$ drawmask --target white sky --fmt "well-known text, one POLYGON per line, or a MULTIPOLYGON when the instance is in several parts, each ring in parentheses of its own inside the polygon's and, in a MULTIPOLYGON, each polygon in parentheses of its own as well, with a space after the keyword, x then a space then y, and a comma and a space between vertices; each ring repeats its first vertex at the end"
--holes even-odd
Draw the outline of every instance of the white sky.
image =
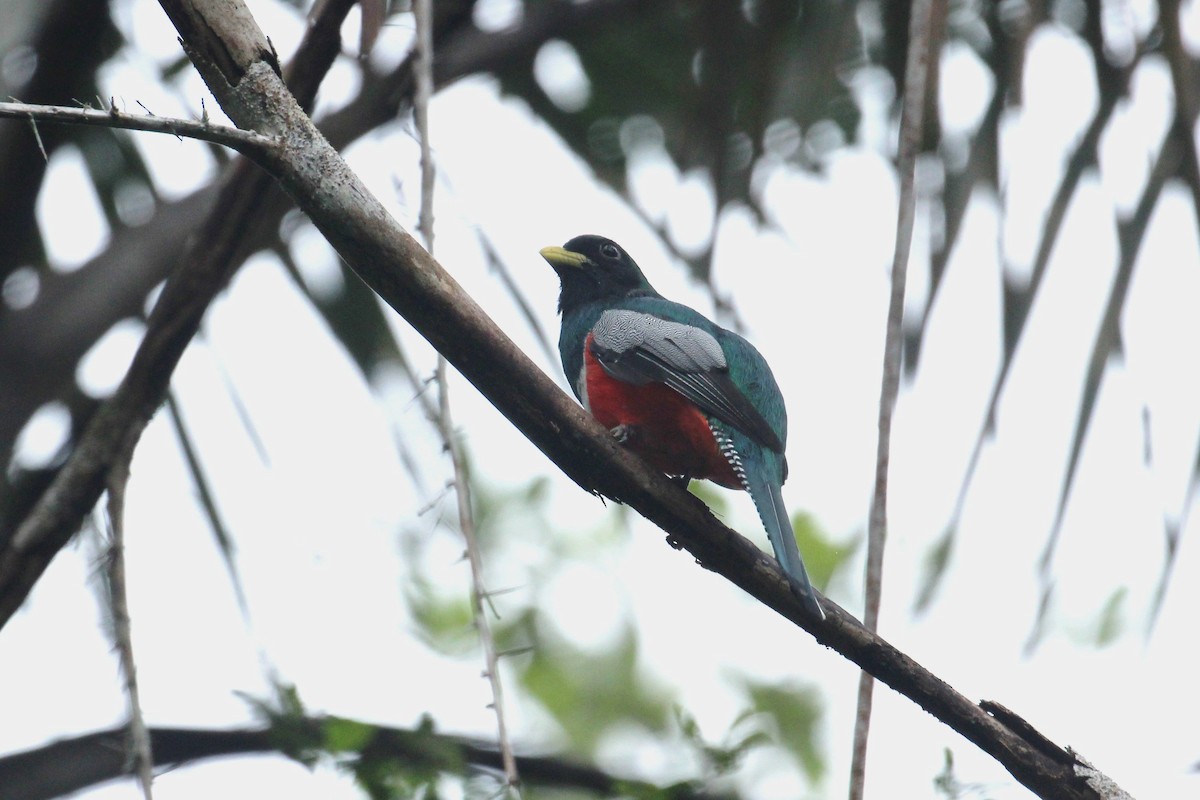
MULTIPOLYGON (((883 635, 969 697, 1003 702, 1060 744, 1071 745, 1139 798, 1196 796, 1200 742, 1175 722, 1200 716, 1194 669, 1197 531, 1185 529, 1170 591, 1154 633, 1145 635, 1146 615, 1163 561, 1162 518, 1180 513, 1200 426, 1197 362, 1200 245, 1187 191, 1168 186, 1151 225, 1123 318, 1127 357, 1108 368, 1052 570, 1056 588, 1049 633, 1033 655, 1022 655, 1038 600, 1037 564, 1055 509, 1081 379, 1115 266, 1114 215, 1131 209, 1168 120, 1171 82, 1164 62, 1148 58, 1101 145, 1101 171, 1086 176, 1068 215, 968 499, 950 572, 930 612, 916 619, 910 611, 929 549, 943 532, 999 360, 999 246, 1016 269, 1028 269, 1063 159, 1096 104, 1086 49, 1070 35, 1047 27, 1031 43, 1024 109, 1006 117, 1002 135, 1007 218, 999 223, 996 197, 982 191, 973 198, 929 326, 917 381, 904 390, 896 422, 883 635), (1101 607, 1117 587, 1127 588, 1121 637, 1103 649, 1088 644, 1101 607), (1142 409, 1149 408, 1154 466, 1143 463, 1142 409)), ((490 735, 494 724, 478 661, 440 658, 412 637, 399 582, 406 573, 397 534, 407 530, 428 541, 419 566, 438 584, 462 590, 468 577, 455 539, 416 512, 424 504, 395 457, 394 428, 433 462, 439 451, 407 389, 391 391, 381 406, 271 257, 249 263, 215 305, 173 384, 238 547, 253 622, 246 630, 169 426, 160 414, 137 451, 128 501, 130 591, 144 705, 151 724, 221 727, 251 721, 239 692, 265 696, 261 653, 315 710, 406 726, 429 712, 441 730, 490 735), (269 458, 261 460, 230 397, 234 385, 269 458)), ((865 529, 896 190, 886 153, 888 125, 867 124, 860 144, 834 153, 823 176, 780 169, 759 183, 775 228, 731 211, 717 230, 716 283, 731 296, 790 403, 788 503, 812 512, 833 538, 850 543, 865 529)), ((637 521, 622 548, 550 578, 535 542, 517 543, 489 573, 494 586, 518 586, 515 606, 536 599, 566 634, 585 646, 603 647, 627 617, 635 619, 646 665, 718 741, 744 702, 731 688, 730 673, 820 687, 826 710, 821 736, 830 771, 818 787, 759 757, 744 769, 751 797, 843 797, 857 672, 850 664, 663 544, 661 533, 637 521)), ((711 312, 711 304, 633 213, 517 102, 499 97, 494 82, 477 78, 439 93, 432 110, 439 258, 528 353, 562 381, 477 249, 476 229, 490 237, 548 330, 555 331, 556 280, 536 251, 584 232, 608 234, 634 254, 660 292, 711 312)), ((0 638, 0 753, 121 722, 125 701, 88 581, 95 553, 78 544, 61 554, 0 638)), ((876 694, 868 797, 931 797, 945 746, 953 749, 957 775, 997 799, 1029 796, 1002 768, 904 698, 884 688, 876 694)), ((584 541, 612 514, 564 478, 457 374, 452 400, 481 481, 488 487, 520 488, 537 475, 553 476, 549 513, 567 541, 584 541)), ((158 800, 207 797, 236 787, 298 797, 359 797, 350 783, 326 768, 312 774, 281 759, 241 759, 183 769, 157 779, 158 800)), ((104 246, 107 235, 74 154, 54 160, 38 213, 57 264, 68 270, 104 246)), ((406 228, 415 227, 416 143, 398 126, 357 142, 347 157, 406 228)), ((705 187, 648 153, 634 179, 646 215, 667 221, 682 243, 707 238, 705 187)), ((136 137, 168 197, 182 195, 207 181, 214 167, 200 145, 146 134, 136 137)), ((970 129, 990 80, 965 48, 945 53, 943 113, 950 132, 970 129)), ((129 57, 108 68, 106 91, 161 114, 197 113, 153 83, 151 66, 129 57)), ((150 0, 130 0, 118 15, 124 29, 156 60, 176 57, 175 36, 150 0)), ((610 767, 635 766, 653 780, 682 777, 655 743, 634 736, 605 746, 610 767)), ((127 324, 80 371, 96 392, 114 385, 140 331, 127 324)), ((337 280, 329 248, 309 228, 294 251, 307 280, 327 288, 337 280)), ((291 53, 302 27, 288 12, 261 1, 252 7, 281 53, 291 53)), ((523 750, 551 741, 540 710, 513 701, 516 737, 523 750)), ((928 212, 918 218, 909 310, 925 306, 928 212)), ((730 524, 766 546, 749 499, 730 493, 730 524)), ((858 561, 829 591, 852 612, 859 608, 858 561)), ((385 30, 377 58, 396 57, 411 32, 401 26, 385 30)), ((431 371, 432 353, 400 320, 399 339, 431 371)), ((1135 2, 1112 14, 1139 29, 1154 18, 1135 2)), ((135 797, 132 783, 86 792, 88 799, 135 797)), ((858 88, 869 103, 878 83, 866 74, 858 88)), ((199 81, 189 77, 186 96, 198 106, 199 81)), ((1200 29, 1192 3, 1186 29, 1200 29)))

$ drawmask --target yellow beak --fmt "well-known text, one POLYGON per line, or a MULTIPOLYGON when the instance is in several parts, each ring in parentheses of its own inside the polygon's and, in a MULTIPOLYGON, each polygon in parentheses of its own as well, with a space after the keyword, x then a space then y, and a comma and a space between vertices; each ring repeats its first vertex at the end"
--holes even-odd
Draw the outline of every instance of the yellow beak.
POLYGON ((581 268, 590 261, 586 256, 558 246, 550 246, 540 249, 539 254, 554 268, 565 267, 581 268))

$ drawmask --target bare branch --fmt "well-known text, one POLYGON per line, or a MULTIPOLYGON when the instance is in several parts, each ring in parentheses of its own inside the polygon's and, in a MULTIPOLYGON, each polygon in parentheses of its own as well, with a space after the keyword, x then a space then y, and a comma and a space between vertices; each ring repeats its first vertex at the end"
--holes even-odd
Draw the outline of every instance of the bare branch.
POLYGON ((36 118, 31 112, 29 115, 29 121, 32 133, 34 137, 40 154, 41 154, 43 161, 48 163, 49 157, 38 128, 36 118))
MULTIPOLYGON (((41 747, 0 757, 0 786, 5 787, 5 797, 15 800, 49 800, 128 775, 121 748, 128 731, 122 727, 61 740, 41 747)), ((375 726, 354 722, 373 731, 364 755, 395 758, 415 768, 434 768, 463 773, 462 764, 474 771, 493 771, 502 768, 500 753, 491 743, 429 731, 375 726)), ((554 756, 517 756, 518 767, 528 783, 549 789, 582 791, 607 796, 669 797, 673 800, 735 800, 736 795, 711 793, 683 784, 661 787, 554 756)), ((174 767, 223 756, 274 753, 290 754, 282 738, 269 728, 225 729, 149 728, 156 767, 174 767)), ((327 725, 354 721, 328 717, 309 717, 298 720, 300 732, 320 748, 327 725)))
POLYGON ((516 282, 504 261, 482 229, 476 229, 477 239, 492 271, 496 274, 514 302, 532 332, 539 347, 547 362, 555 363, 559 357, 556 346, 552 345, 543 325, 532 308, 527 297, 516 282))
POLYGON ((1179 511, 1174 515, 1168 517, 1165 527, 1164 558, 1162 571, 1150 604, 1149 619, 1146 635, 1149 638, 1159 617, 1177 561, 1178 548, 1182 531, 1188 528, 1192 511, 1196 508, 1197 495, 1200 490, 1200 440, 1193 455, 1190 481, 1179 511))
POLYGON ((414 0, 413 9, 416 21, 415 66, 415 92, 414 115, 420 149, 421 188, 418 227, 425 241, 426 249, 432 254, 434 250, 433 201, 436 177, 429 136, 429 107, 434 92, 433 69, 433 16, 431 0, 414 0))
POLYGON ((124 528, 124 502, 134 441, 132 437, 126 443, 124 451, 117 456, 109 471, 107 488, 108 498, 109 541, 105 561, 108 593, 106 598, 110 608, 113 622, 113 635, 123 677, 129 710, 128 736, 125 749, 133 772, 137 775, 145 800, 153 800, 152 786, 154 761, 150 739, 142 712, 127 594, 124 528))
POLYGON ((0 118, 27 119, 31 122, 48 122, 162 133, 205 141, 226 146, 256 160, 261 157, 263 151, 278 144, 273 138, 256 133, 205 121, 197 121, 152 115, 132 114, 118 110, 115 106, 107 110, 46 105, 36 105, 17 102, 0 102, 0 118))
POLYGON ((235 558, 235 550, 232 537, 218 508, 209 482, 193 443, 193 439, 185 423, 179 403, 174 392, 168 391, 165 406, 173 430, 196 490, 196 494, 215 539, 235 594, 243 618, 249 621, 249 606, 235 558))
MULTIPOLYGON (((936 77, 927 82, 931 62, 936 60, 945 26, 940 20, 946 14, 945 0, 914 0, 910 9, 909 39, 897 162, 899 182, 898 215, 891 276, 891 289, 886 326, 880 397, 874 493, 870 507, 865 581, 864 624, 867 630, 876 632, 882 592, 883 561, 887 532, 887 500, 891 429, 901 376, 903 345, 903 314, 907 271, 915 214, 915 167, 925 131, 924 115, 928 107, 927 95, 936 95, 936 77)), ((849 791, 850 800, 862 800, 865 786, 867 749, 874 683, 874 678, 865 670, 861 675, 858 689, 849 791)))
MULTIPOLYGON (((459 525, 464 540, 470 576, 473 619, 484 654, 486 676, 492 696, 491 708, 496 717, 498 742, 505 776, 505 794, 518 797, 519 777, 507 727, 505 706, 496 645, 484 601, 488 595, 484 579, 481 547, 477 537, 472 500, 472 488, 461 441, 454 426, 451 408, 446 357, 438 353, 436 375, 438 398, 437 413, 433 420, 440 433, 451 462, 459 525)), ((434 60, 432 0, 416 0, 413 7, 416 20, 416 85, 414 113, 420 146, 421 196, 418 225, 428 251, 432 257, 434 238, 433 211, 435 172, 429 129, 429 108, 434 90, 433 66, 434 60)))

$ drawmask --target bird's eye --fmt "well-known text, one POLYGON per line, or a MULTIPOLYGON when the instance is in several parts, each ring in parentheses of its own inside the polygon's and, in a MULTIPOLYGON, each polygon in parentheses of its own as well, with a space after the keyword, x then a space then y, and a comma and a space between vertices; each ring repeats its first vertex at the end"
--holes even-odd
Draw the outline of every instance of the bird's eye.
POLYGON ((600 254, 606 258, 615 260, 620 258, 620 252, 617 246, 611 243, 606 243, 600 246, 600 254))

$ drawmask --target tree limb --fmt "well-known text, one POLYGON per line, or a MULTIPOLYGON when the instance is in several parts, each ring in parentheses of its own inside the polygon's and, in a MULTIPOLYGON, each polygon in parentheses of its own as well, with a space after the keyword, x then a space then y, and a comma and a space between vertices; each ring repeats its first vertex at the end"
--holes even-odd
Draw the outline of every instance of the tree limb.
MULTIPOLYGON (((129 731, 117 728, 58 741, 41 747, 0 757, 0 783, 8 800, 47 800, 130 775, 123 747, 129 731)), ((156 768, 171 768, 212 758, 237 755, 276 753, 294 755, 272 728, 216 730, 154 727, 149 729, 156 768)), ((501 753, 489 743, 430 731, 368 726, 373 735, 366 747, 374 757, 393 757, 414 768, 446 768, 446 753, 458 756, 457 761, 472 770, 501 770, 501 753)), ((636 795, 662 797, 672 800, 733 800, 734 795, 719 795, 693 789, 686 784, 665 788, 643 783, 554 756, 516 756, 516 762, 526 782, 542 787, 586 791, 604 795, 629 794, 632 787, 645 791, 636 795)), ((313 717, 299 720, 302 735, 320 744, 325 726, 335 718, 313 717)))
POLYGON ((106 110, 30 104, 15 102, 0 102, 0 118, 23 118, 35 123, 40 122, 63 123, 173 134, 226 146, 253 159, 271 143, 269 139, 254 132, 211 123, 207 120, 198 121, 152 115, 130 114, 113 106, 106 110))
MULTIPOLYGON (((864 626, 872 633, 876 632, 882 595, 883 565, 888 526, 888 485, 892 423, 900 386, 903 348, 903 325, 906 282, 915 216, 915 169, 928 122, 925 116, 930 98, 937 95, 936 73, 931 74, 932 65, 938 60, 946 10, 945 0, 915 0, 911 4, 902 111, 897 152, 897 169, 899 180, 898 206, 889 302, 886 317, 884 353, 880 393, 874 488, 869 511, 867 553, 864 582, 864 626)), ((867 752, 874 685, 874 678, 865 670, 860 675, 857 695, 849 789, 849 800, 861 800, 865 790, 867 752)))

